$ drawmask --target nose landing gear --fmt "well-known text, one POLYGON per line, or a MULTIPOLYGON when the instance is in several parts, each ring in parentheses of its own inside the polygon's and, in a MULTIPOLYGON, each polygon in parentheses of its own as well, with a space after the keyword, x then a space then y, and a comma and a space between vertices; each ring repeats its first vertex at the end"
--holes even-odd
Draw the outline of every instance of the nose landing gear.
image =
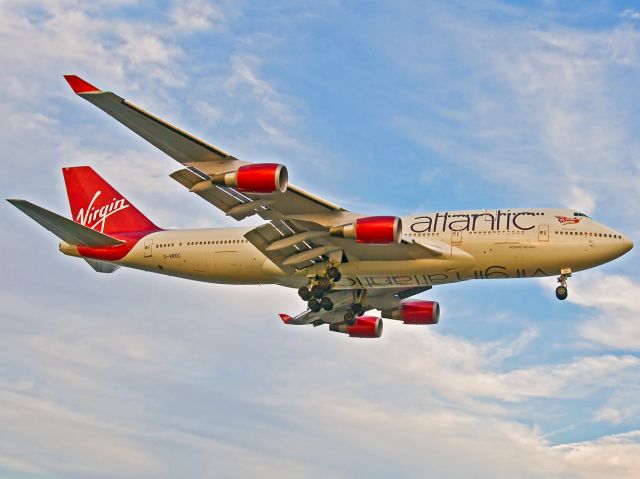
POLYGON ((571 268, 565 268, 561 270, 561 274, 557 280, 560 285, 556 288, 555 292, 557 299, 561 300, 565 300, 568 296, 567 280, 571 275, 571 268))

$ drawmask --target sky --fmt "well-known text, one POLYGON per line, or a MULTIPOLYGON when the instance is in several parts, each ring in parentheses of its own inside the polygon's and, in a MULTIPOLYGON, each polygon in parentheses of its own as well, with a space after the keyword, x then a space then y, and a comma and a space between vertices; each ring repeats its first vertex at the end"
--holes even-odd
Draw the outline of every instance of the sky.
MULTIPOLYGON (((271 286, 237 287, 198 283, 124 269, 100 276, 82 261, 59 254, 57 239, 8 204, 0 208, 2 265, 0 283, 0 478, 253 477, 636 478, 640 469, 640 281, 638 247, 620 259, 570 278, 567 302, 554 299, 555 278, 481 281, 436 287, 418 298, 439 300, 443 312, 437 327, 407 326, 387 320, 380 340, 353 339, 320 328, 284 326, 277 313, 297 314, 303 307, 294 290, 271 286)), ((24 198, 65 215, 69 212, 60 168, 89 164, 163 228, 231 226, 235 223, 167 177, 180 165, 72 93, 61 76, 75 73, 101 88, 115 93, 246 161, 285 163, 292 182, 348 209, 369 214, 403 215, 442 210, 518 207, 566 207, 582 211, 639 242, 640 188, 640 11, 632 1, 557 2, 456 1, 446 2, 246 1, 0 0, 0 154, 3 166, 0 188, 4 198, 24 198)))

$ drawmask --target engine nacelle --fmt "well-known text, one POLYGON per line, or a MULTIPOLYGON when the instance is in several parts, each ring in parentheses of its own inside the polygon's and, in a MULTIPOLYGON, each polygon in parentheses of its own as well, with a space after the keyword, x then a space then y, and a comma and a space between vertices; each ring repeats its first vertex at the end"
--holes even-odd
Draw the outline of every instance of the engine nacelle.
POLYGON ((388 216, 371 216, 357 219, 354 223, 339 226, 335 226, 330 229, 330 235, 337 237, 355 239, 358 243, 381 244, 397 243, 400 242, 402 231, 402 223, 400 217, 388 216))
POLYGON ((335 332, 346 333, 351 337, 364 338, 377 338, 381 336, 383 328, 383 323, 380 317, 363 316, 356 319, 356 323, 350 326, 345 323, 330 324, 330 330, 335 332))
POLYGON ((236 188, 241 192, 256 193, 283 193, 287 190, 288 184, 288 172, 286 166, 280 164, 270 163, 264 163, 240 166, 236 171, 214 175, 210 181, 214 184, 219 184, 236 188))
POLYGON ((439 322, 440 308, 438 303, 433 301, 414 300, 403 302, 399 308, 382 311, 382 317, 397 320, 402 320, 406 324, 419 324, 423 325, 430 324, 436 324, 439 322))

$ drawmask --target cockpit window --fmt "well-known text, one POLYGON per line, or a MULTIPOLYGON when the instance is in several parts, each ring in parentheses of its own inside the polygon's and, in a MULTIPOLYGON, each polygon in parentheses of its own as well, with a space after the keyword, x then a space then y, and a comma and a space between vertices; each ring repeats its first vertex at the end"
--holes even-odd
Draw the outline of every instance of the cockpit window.
POLYGON ((578 212, 574 212, 574 216, 577 217, 584 217, 589 218, 586 214, 578 212))

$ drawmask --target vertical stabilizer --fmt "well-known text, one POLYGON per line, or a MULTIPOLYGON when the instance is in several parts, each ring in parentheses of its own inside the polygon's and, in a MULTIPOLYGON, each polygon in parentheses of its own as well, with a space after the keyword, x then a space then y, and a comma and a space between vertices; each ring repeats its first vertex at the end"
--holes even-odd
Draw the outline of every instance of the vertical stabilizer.
POLYGON ((89 166, 63 168, 63 173, 72 215, 74 221, 97 231, 107 234, 159 230, 159 228, 154 224, 110 185, 89 166))

